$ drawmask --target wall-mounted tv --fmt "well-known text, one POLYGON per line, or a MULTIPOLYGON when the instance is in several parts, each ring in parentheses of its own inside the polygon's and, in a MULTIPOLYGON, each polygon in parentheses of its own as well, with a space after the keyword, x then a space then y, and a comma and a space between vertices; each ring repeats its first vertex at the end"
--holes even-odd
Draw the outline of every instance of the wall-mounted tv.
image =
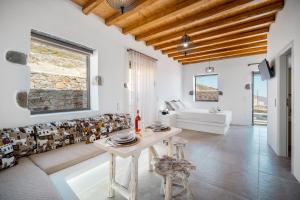
POLYGON ((271 79, 275 75, 273 67, 270 66, 268 61, 265 58, 258 66, 259 71, 261 75, 262 80, 267 80, 271 79))

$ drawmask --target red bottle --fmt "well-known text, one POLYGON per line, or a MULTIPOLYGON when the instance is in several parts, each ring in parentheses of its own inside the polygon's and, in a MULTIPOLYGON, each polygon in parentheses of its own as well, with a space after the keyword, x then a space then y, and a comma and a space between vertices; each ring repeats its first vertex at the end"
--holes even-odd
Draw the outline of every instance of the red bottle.
POLYGON ((138 109, 135 117, 135 131, 138 135, 141 131, 140 126, 139 128, 141 118, 139 114, 139 110, 138 109))

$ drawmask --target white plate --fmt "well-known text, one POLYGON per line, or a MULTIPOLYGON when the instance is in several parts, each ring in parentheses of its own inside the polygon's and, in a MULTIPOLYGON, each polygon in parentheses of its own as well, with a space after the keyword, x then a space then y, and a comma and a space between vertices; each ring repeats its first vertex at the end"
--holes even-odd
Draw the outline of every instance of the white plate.
POLYGON ((113 140, 115 143, 120 144, 126 144, 132 142, 136 140, 136 137, 131 138, 133 139, 120 141, 113 140))
POLYGON ((114 136, 112 136, 111 139, 116 142, 125 142, 132 141, 136 138, 135 135, 133 135, 130 137, 125 138, 121 138, 116 135, 114 136))

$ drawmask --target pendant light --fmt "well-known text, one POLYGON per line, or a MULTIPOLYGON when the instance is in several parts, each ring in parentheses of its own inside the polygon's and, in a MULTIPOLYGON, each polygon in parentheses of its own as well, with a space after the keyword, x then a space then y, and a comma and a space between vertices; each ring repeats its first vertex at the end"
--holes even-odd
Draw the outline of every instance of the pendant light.
POLYGON ((182 37, 180 42, 177 47, 178 52, 180 52, 185 56, 187 56, 191 51, 192 43, 190 37, 185 33, 182 37))
POLYGON ((184 48, 188 48, 191 41, 189 36, 186 34, 182 37, 181 41, 182 39, 182 45, 184 48))
POLYGON ((137 0, 106 0, 109 5, 113 8, 120 11, 123 15, 123 13, 128 11, 132 9, 136 6, 137 0))
POLYGON ((209 66, 205 68, 206 73, 213 73, 214 71, 214 66, 213 68, 210 64, 210 59, 209 61, 209 66))

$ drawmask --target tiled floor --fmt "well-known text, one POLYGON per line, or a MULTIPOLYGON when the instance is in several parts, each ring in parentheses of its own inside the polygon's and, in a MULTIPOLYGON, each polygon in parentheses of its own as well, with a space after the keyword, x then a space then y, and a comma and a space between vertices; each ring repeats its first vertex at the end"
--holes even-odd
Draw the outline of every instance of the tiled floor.
MULTIPOLYGON (((277 157, 267 144, 267 135, 265 127, 231 127, 228 134, 225 136, 201 133, 193 131, 185 131, 180 135, 190 141, 186 149, 186 157, 197 166, 197 170, 191 175, 190 182, 194 195, 194 199, 199 200, 247 199, 294 200, 300 200, 300 185, 290 172, 290 160, 285 158, 277 157)), ((72 198, 83 199, 106 199, 107 185, 107 175, 108 167, 106 163, 99 167, 99 162, 96 157, 93 162, 92 160, 74 167, 74 169, 68 169, 52 176, 52 179, 60 190, 64 199, 70 199, 65 189, 62 188, 58 180, 62 177, 67 180, 69 191, 75 194, 72 198), (85 170, 81 173, 72 174, 77 168, 81 168, 86 165, 90 166, 89 170, 85 170)), ((159 194, 160 180, 155 174, 148 172, 147 152, 144 152, 139 162, 139 199, 144 200, 158 200, 164 198, 159 194)), ((118 160, 119 166, 118 171, 126 172, 126 160, 118 160)), ((165 147, 161 145, 157 147, 161 153, 165 152, 165 147)), ((118 195, 114 198, 119 200, 124 199, 118 195)))

